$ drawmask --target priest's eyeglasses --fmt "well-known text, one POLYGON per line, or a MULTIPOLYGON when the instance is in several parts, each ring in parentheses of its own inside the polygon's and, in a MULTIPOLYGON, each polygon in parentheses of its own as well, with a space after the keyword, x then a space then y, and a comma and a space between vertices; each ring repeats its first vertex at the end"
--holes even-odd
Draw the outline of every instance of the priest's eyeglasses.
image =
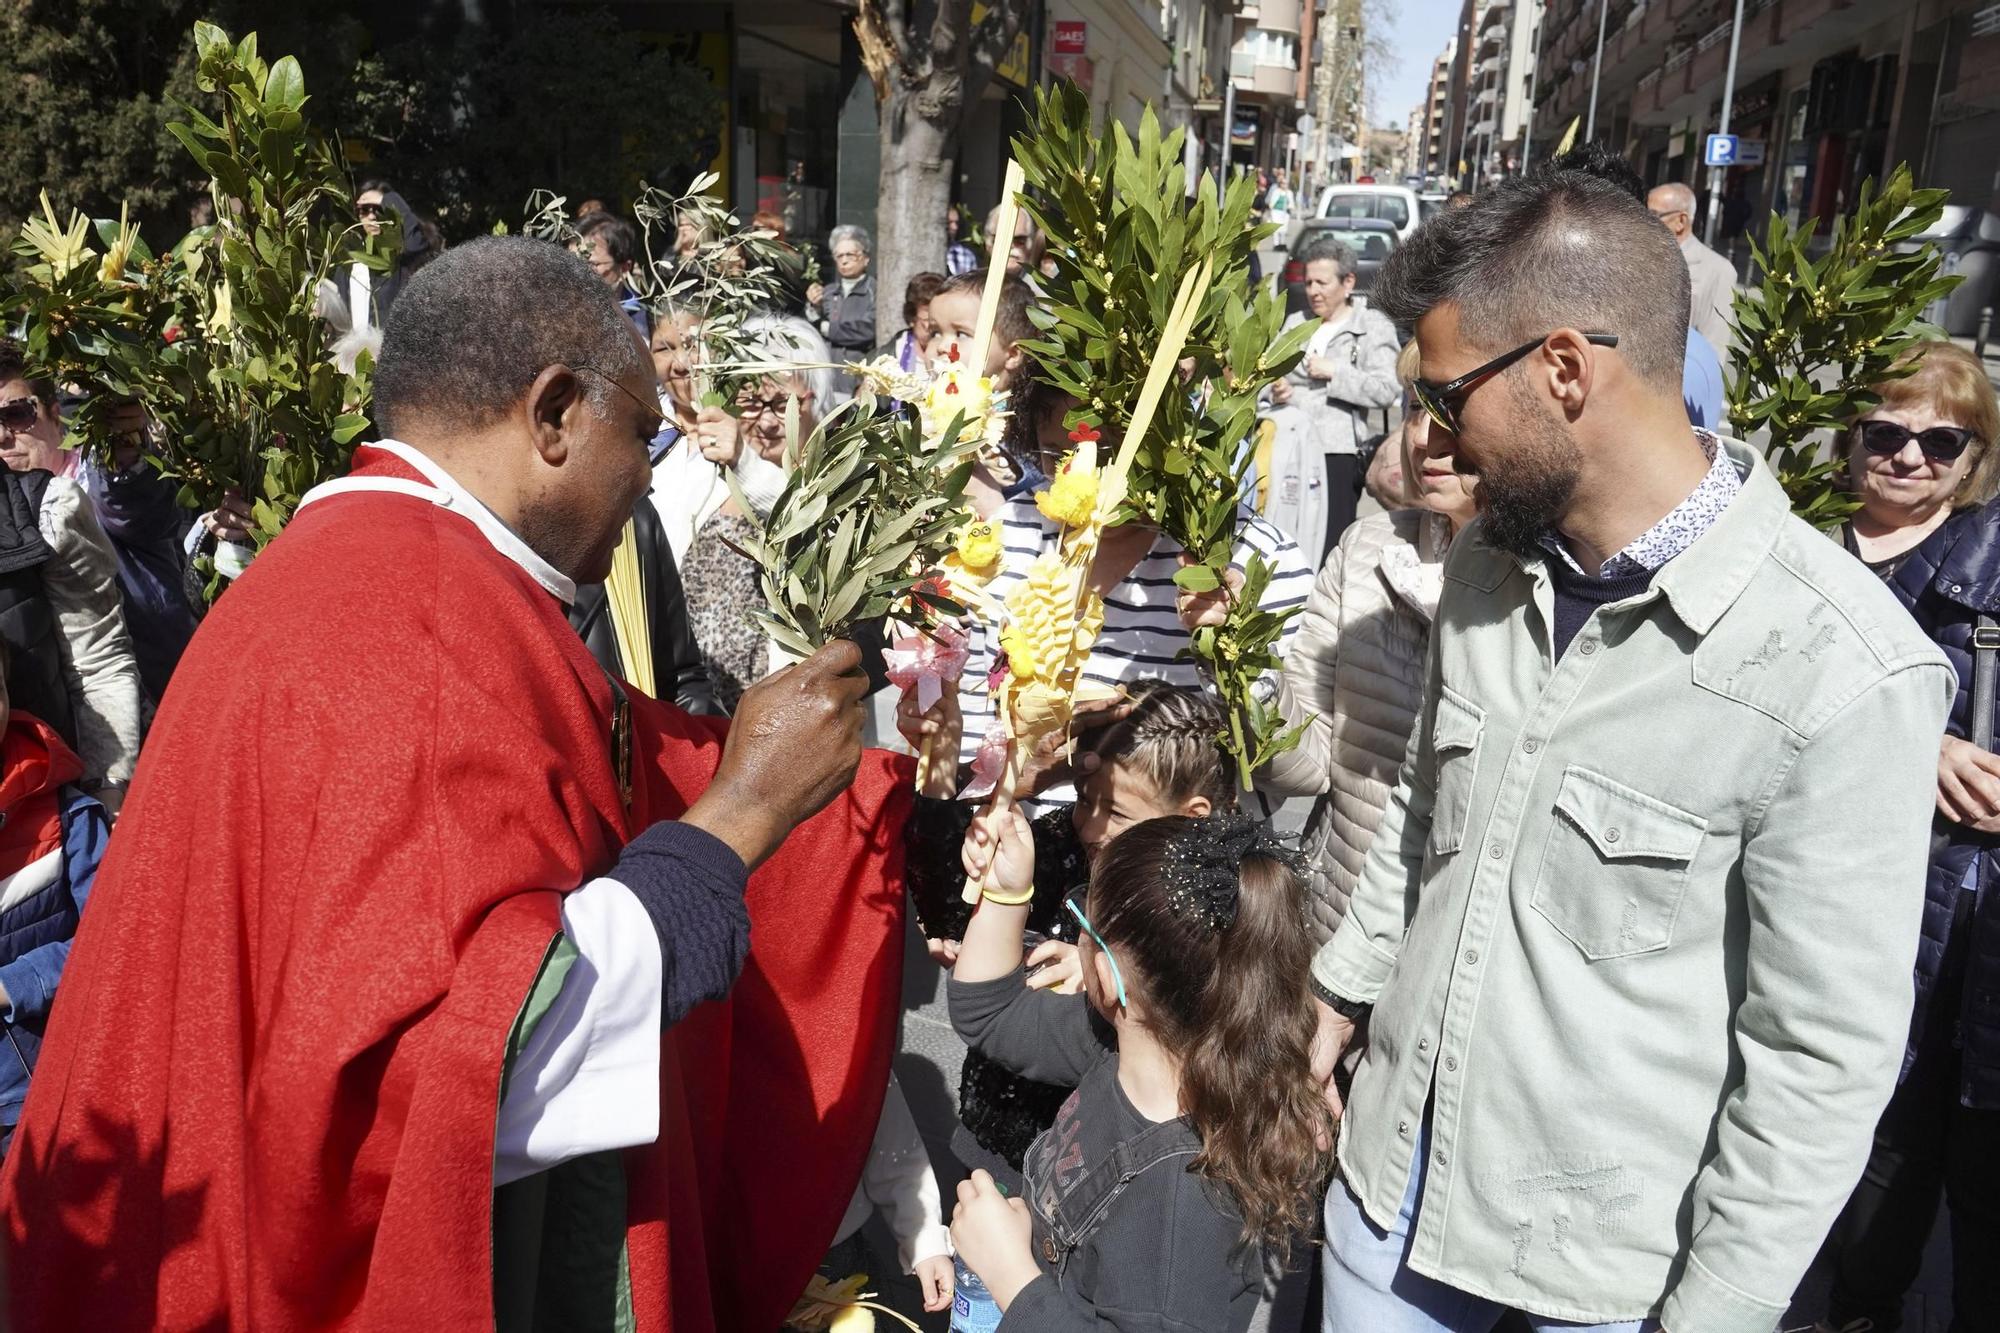
MULTIPOLYGON (((1543 345, 1552 334, 1545 334, 1506 353, 1445 384, 1436 384, 1417 377, 1411 384, 1411 394, 1436 424, 1455 435, 1460 432, 1460 410, 1470 394, 1485 381, 1519 361, 1543 345)), ((1600 332, 1590 332, 1583 335, 1589 344, 1615 349, 1620 340, 1619 335, 1600 332)))

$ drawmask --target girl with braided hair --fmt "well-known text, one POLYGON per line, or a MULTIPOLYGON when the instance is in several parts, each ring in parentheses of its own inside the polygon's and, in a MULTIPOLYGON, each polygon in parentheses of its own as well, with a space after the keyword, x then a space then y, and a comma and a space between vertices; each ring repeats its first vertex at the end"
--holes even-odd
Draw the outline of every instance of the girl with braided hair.
MULTIPOLYGON (((1133 683, 1117 709, 1079 715, 1078 727, 1099 725, 1078 738, 1079 801, 1046 809, 1031 822, 1036 893, 1026 906, 1022 929, 1037 941, 1027 959, 1030 987, 1075 993, 1082 983, 1075 920, 1061 907, 1065 893, 1083 886, 1096 853, 1126 826, 1165 814, 1202 815, 1235 807, 1233 768, 1217 742, 1226 723, 1217 699, 1205 692, 1148 680, 1133 683)), ((960 1077, 959 1124, 951 1148, 965 1167, 984 1169, 1011 1189, 1018 1187, 1022 1158, 1035 1137, 1050 1125, 1074 1083, 1051 1084, 1022 1076, 973 1051, 967 1054, 960 1077)), ((973 910, 964 900, 962 850, 976 807, 954 798, 954 764, 937 764, 906 825, 907 874, 917 921, 934 959, 947 966, 954 960, 973 910)), ((956 690, 948 688, 929 715, 919 718, 907 700, 898 720, 913 747, 932 736, 937 753, 955 754, 959 721, 956 690)), ((1059 773, 1046 769, 1028 781, 1053 780, 1059 773)))
POLYGON ((1022 965, 1020 932, 1037 889, 1035 847, 1028 823, 1012 810, 976 820, 965 845, 964 866, 989 885, 966 934, 947 994, 954 1026, 970 1047, 1029 1077, 1078 1086, 1025 1158, 1025 1191, 1010 1198, 979 1170, 959 1188, 952 1232, 960 1260, 980 1277, 1012 1326, 1048 1333, 1240 1333, 1314 1217, 1315 1201, 1332 1165, 1332 1118, 1310 1063, 1316 1024, 1312 999, 1300 981, 1312 944, 1299 925, 1305 902, 1300 860, 1259 821, 1240 813, 1155 818, 1122 831, 1094 861, 1088 891, 1067 896, 1063 907, 1082 929, 1083 995, 1030 989, 1022 965))

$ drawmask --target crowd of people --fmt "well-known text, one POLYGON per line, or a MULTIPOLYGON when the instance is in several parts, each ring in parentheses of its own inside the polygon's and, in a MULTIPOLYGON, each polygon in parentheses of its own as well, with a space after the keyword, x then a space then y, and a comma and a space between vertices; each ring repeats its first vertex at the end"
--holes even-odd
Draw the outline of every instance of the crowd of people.
MULTIPOLYGON (((784 487, 787 415, 809 431, 878 356, 916 373, 969 352, 989 276, 953 208, 943 269, 910 280, 896 331, 879 329, 868 231, 841 225, 826 240, 834 272, 743 327, 763 374, 721 407, 694 390, 706 311, 640 299, 633 225, 600 209, 579 216, 574 252, 524 237, 444 244, 385 182, 358 193, 362 221, 402 218, 403 262, 346 276, 344 320, 376 349, 375 441, 210 605, 190 557, 243 535, 235 502, 191 521, 146 456, 144 403, 108 461, 63 447, 64 391, 0 344, 0 638, 7 648, 0 800, 0 1139, 16 1318, 30 1328, 455 1324, 568 1327, 612 1307, 655 1329, 776 1327, 806 1287, 897 1266, 966 1330, 1401 1330, 1771 1333, 1816 1257, 1833 1277, 1822 1329, 1895 1330, 1942 1198, 1951 1212, 1957 1330, 1999 1326, 2000 1000, 2000 757, 2000 404, 1980 359, 1946 342, 1921 343, 1838 441, 1856 508, 1836 534, 1807 529, 1756 448, 1721 433, 1730 288, 1688 231, 1690 200, 1592 145, 1428 219, 1358 300, 1354 255, 1323 239, 1302 254, 1313 333, 1247 439, 1236 557, 1270 565, 1261 607, 1288 617, 1263 697, 1300 736, 1239 792, 1223 708, 1188 649, 1233 593, 1181 587, 1182 548, 1142 521, 1107 528, 1088 575, 1106 607, 1068 749, 1038 751, 1002 809, 966 798, 990 749, 999 627, 968 622, 963 669, 933 703, 887 684, 881 627, 797 662, 755 620, 763 583, 746 550, 784 487), (950 1170, 940 1177, 893 1076, 893 957, 904 891, 965 1046, 950 1170), (621 540, 638 554, 652 674, 642 690, 605 585, 621 540), (879 1209, 898 1244, 875 1256, 863 1224, 879 1209)), ((1063 534, 1036 500, 1070 448, 1073 400, 1040 380, 1028 353, 1046 241, 1024 214, 1008 243, 985 366, 1012 415, 967 485, 968 517, 992 536, 996 603, 1063 534)), ((1293 207, 1281 170, 1263 196, 1272 217, 1293 207)))

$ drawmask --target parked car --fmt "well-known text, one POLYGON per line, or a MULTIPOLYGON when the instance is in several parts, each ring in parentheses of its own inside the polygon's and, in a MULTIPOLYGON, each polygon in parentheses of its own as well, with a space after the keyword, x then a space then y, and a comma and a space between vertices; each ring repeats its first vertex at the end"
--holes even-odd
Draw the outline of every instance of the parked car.
POLYGON ((1344 244, 1356 257, 1356 296, 1365 295, 1371 288, 1378 272, 1401 242, 1397 230, 1388 220, 1373 218, 1310 219, 1295 236, 1296 244, 1287 252, 1282 278, 1286 291, 1287 312, 1303 312, 1309 309, 1304 288, 1306 262, 1302 254, 1307 246, 1324 236, 1344 244))
POLYGON ((1419 193, 1420 222, 1426 221, 1447 206, 1449 198, 1448 194, 1436 192, 1419 193))
POLYGON ((1297 250, 1301 230, 1315 221, 1377 219, 1389 222, 1397 232, 1399 242, 1407 241, 1424 216, 1416 192, 1405 186, 1344 184, 1327 187, 1323 192, 1311 217, 1295 219, 1289 238, 1289 249, 1297 250))

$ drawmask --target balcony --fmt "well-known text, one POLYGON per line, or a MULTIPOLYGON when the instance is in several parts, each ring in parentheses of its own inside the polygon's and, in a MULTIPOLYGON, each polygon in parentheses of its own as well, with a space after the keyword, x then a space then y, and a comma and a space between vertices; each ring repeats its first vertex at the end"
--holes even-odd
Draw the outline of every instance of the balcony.
POLYGON ((1296 37, 1301 31, 1301 0, 1260 0, 1253 6, 1257 11, 1253 25, 1256 29, 1285 33, 1296 37))

